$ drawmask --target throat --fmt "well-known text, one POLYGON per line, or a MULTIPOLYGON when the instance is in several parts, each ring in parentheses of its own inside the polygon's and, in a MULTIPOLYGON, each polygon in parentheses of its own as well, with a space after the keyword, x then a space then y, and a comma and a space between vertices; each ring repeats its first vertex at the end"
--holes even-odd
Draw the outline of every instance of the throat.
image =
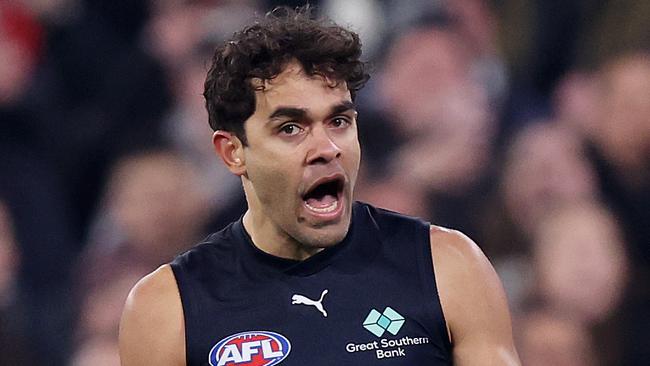
POLYGON ((323 248, 305 246, 300 244, 286 233, 274 226, 270 221, 262 218, 249 210, 244 214, 243 221, 243 226, 251 241, 253 246, 269 255, 280 258, 301 261, 306 259, 321 251, 323 248))

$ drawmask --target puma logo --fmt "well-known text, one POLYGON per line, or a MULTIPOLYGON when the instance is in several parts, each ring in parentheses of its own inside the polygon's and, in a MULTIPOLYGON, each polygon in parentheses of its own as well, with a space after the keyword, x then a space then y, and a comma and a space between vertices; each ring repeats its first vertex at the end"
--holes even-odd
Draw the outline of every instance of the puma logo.
POLYGON ((323 306, 322 303, 324 296, 329 292, 326 288, 322 293, 320 298, 318 301, 312 300, 302 295, 298 294, 294 294, 292 297, 292 304, 301 304, 315 307, 322 313, 324 317, 328 316, 326 311, 323 306))

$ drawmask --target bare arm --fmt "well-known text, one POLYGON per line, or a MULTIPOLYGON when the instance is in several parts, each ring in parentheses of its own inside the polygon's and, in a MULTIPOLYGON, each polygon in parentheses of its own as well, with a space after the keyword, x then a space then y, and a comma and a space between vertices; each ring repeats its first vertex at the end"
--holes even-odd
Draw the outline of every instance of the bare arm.
POLYGON ((459 232, 433 227, 430 234, 432 254, 440 299, 450 333, 453 349, 454 365, 521 365, 513 343, 511 320, 504 291, 500 281, 492 266, 476 244, 459 232))
POLYGON ((119 341, 121 366, 169 365, 167 366, 185 365, 185 343, 183 310, 176 282, 170 266, 164 265, 139 281, 131 291, 127 299, 120 324, 119 341))

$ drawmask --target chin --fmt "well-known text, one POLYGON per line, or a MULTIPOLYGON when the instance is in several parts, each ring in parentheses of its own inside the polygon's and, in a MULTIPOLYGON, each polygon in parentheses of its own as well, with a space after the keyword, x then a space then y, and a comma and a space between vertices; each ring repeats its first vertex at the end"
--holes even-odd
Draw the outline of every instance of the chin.
POLYGON ((349 220, 345 220, 345 222, 340 222, 335 225, 317 228, 311 228, 303 231, 296 235, 295 239, 302 244, 309 247, 320 248, 327 248, 335 245, 343 241, 347 234, 349 227, 349 220))

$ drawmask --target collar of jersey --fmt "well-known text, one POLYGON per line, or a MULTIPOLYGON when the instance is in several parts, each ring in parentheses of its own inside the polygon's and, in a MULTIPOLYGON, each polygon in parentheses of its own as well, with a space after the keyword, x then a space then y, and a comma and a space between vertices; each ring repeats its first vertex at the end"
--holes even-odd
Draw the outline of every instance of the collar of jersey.
POLYGON ((239 237, 247 256, 263 266, 268 267, 273 271, 293 276, 307 276, 315 274, 330 266, 345 272, 353 272, 358 270, 360 262, 372 259, 378 252, 376 225, 368 213, 367 205, 355 201, 352 208, 353 213, 350 227, 346 236, 343 241, 331 247, 324 249, 316 254, 302 261, 283 258, 272 255, 261 250, 254 243, 245 228, 241 219, 234 223, 234 232, 239 237))

